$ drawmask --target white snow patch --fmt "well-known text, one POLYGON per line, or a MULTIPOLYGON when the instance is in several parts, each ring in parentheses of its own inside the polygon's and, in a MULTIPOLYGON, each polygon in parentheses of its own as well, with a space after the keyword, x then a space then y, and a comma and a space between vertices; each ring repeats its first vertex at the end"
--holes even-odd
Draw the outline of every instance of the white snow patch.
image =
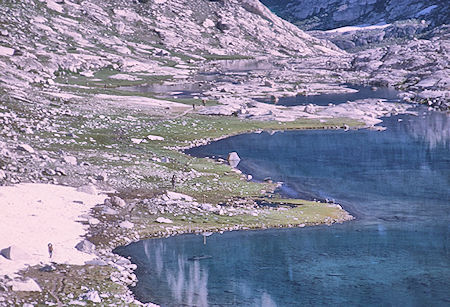
POLYGON ((330 33, 336 33, 336 32, 340 33, 347 32, 364 30, 383 29, 390 26, 392 24, 388 24, 382 23, 384 24, 370 25, 365 25, 347 26, 338 28, 325 31, 325 32, 330 33))
POLYGON ((29 255, 28 259, 13 261, 0 256, 0 275, 10 274, 18 271, 29 265, 34 265, 51 261, 61 263, 82 265, 88 260, 92 260, 93 256, 80 252, 74 248, 81 240, 87 228, 78 221, 82 220, 81 215, 87 215, 92 207, 103 202, 106 196, 102 195, 92 195, 81 192, 77 192, 75 188, 46 184, 31 184, 27 183, 14 186, 6 186, 0 187, 0 249, 6 248, 12 245, 16 245, 29 255), (54 249, 53 258, 49 258, 47 243, 52 243, 54 249))

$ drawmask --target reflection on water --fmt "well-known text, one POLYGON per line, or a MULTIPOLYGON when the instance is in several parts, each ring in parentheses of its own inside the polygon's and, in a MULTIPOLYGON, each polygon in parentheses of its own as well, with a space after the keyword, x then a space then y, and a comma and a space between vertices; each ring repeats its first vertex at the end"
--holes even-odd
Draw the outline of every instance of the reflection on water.
POLYGON ((147 296, 151 295, 153 300, 157 299, 170 298, 170 306, 178 306, 182 305, 195 306, 208 306, 208 267, 201 267, 200 261, 190 261, 188 256, 181 251, 175 252, 161 240, 148 240, 139 242, 139 250, 136 262, 138 265, 139 286, 135 290, 137 296, 147 300, 147 296), (163 280, 159 287, 155 287, 151 282, 159 279, 163 280))
POLYGON ((170 238, 137 242, 116 250, 119 254, 132 257, 132 261, 138 264, 138 284, 134 291, 138 298, 168 306, 229 306, 369 305, 374 306, 445 306, 450 304, 450 150, 448 117, 444 114, 419 112, 419 116, 400 115, 384 120, 387 131, 296 131, 240 135, 189 151, 198 156, 221 156, 225 159, 229 152, 236 151, 242 159, 237 167, 259 179, 270 176, 275 180, 284 181, 286 190, 296 195, 335 199, 358 216, 356 221, 330 227, 324 226, 300 229, 234 232, 211 236, 205 246, 201 236, 187 235, 170 238), (187 260, 197 255, 212 255, 210 259, 191 261, 187 260))
MULTIPOLYGON (((313 104, 321 106, 326 106, 331 103, 335 104, 339 104, 360 99, 374 98, 381 99, 385 99, 391 102, 401 101, 398 97, 398 91, 393 88, 386 87, 374 88, 367 86, 350 85, 347 87, 357 90, 356 92, 348 93, 337 93, 314 95, 309 95, 307 96, 303 95, 280 97, 277 103, 278 105, 287 106, 292 106, 313 104)), ((267 103, 274 103, 270 97, 266 99, 258 99, 259 101, 267 103)))
POLYGON ((133 290, 137 297, 145 302, 151 301, 166 306, 261 306, 371 305, 376 306, 398 306, 404 304, 408 306, 443 306, 450 301, 449 291, 449 227, 441 225, 435 229, 411 230, 394 229, 387 227, 361 228, 355 222, 342 225, 318 227, 301 229, 233 232, 211 237, 205 247, 200 236, 189 235, 163 239, 142 241, 117 250, 119 254, 132 257, 132 261, 138 264, 137 272, 139 283, 133 290), (151 250, 162 243, 165 247, 160 257, 164 258, 163 273, 160 277, 154 271, 153 257, 147 259, 142 252, 144 243, 151 250), (200 261, 187 261, 190 256, 204 253, 212 255, 211 259, 200 261))
POLYGON ((419 116, 414 118, 409 118, 405 123, 405 131, 412 136, 417 140, 422 142, 432 149, 441 146, 448 147, 450 143, 450 117, 443 113, 434 113, 434 116, 430 116, 426 112, 422 110, 419 114, 419 116))

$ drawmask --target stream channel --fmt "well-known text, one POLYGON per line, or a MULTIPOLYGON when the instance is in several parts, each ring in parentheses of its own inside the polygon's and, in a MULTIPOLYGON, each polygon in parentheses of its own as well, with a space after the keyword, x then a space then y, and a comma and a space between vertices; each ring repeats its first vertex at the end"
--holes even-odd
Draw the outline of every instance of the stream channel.
POLYGON ((184 235, 163 239, 143 240, 115 250, 118 254, 128 257, 139 266, 136 271, 139 283, 132 289, 139 300, 169 306, 316 306, 320 305, 409 306, 450 306, 450 300, 450 209, 450 120, 448 115, 419 108, 416 115, 400 115, 384 118, 382 125, 387 127, 387 131, 355 130, 345 131, 323 130, 250 133, 231 137, 189 150, 189 154, 199 157, 223 157, 235 150, 242 158, 237 168, 259 181, 269 176, 275 181, 283 181, 281 192, 293 197, 335 200, 357 218, 353 221, 331 226, 320 226, 292 229, 231 232, 209 236, 205 246, 201 235, 184 235), (194 261, 188 259, 200 255, 210 255, 205 259, 194 261))

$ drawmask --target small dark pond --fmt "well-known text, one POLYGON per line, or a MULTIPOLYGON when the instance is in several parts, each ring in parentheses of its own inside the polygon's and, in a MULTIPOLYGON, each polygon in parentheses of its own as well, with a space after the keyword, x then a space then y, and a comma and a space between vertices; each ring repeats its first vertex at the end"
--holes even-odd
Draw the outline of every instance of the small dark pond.
POLYGON ((285 182, 284 191, 293 195, 334 199, 357 216, 357 220, 345 224, 297 229, 235 232, 211 235, 204 246, 202 236, 186 235, 164 239, 141 241, 116 250, 119 254, 130 257, 138 266, 137 274, 139 282, 133 290, 138 298, 146 302, 150 301, 166 306, 316 306, 320 305, 345 306, 450 306, 450 120, 446 114, 420 111, 419 117, 403 115, 387 118, 383 125, 389 128, 382 132, 364 130, 352 131, 296 131, 239 135, 190 150, 191 155, 225 157, 230 151, 237 151, 242 159, 238 167, 258 179, 270 176, 275 180, 285 182), (197 255, 208 255, 213 257, 198 261, 187 260, 197 255))
POLYGON ((126 91, 142 93, 153 93, 162 97, 190 98, 201 96, 203 92, 209 89, 211 86, 199 83, 180 83, 178 84, 152 84, 136 86, 126 86, 120 87, 117 89, 126 91))
MULTIPOLYGON (((307 95, 309 96, 300 95, 284 97, 280 97, 276 105, 288 106, 292 106, 313 104, 321 106, 326 106, 331 103, 335 104, 339 104, 360 99, 374 98, 383 99, 392 102, 396 102, 401 101, 398 96, 398 91, 393 88, 387 87, 380 87, 374 88, 370 86, 348 85, 346 87, 357 90, 357 92, 349 93, 336 93, 316 95, 307 95)), ((271 98, 256 99, 261 102, 270 103, 275 103, 271 98)))

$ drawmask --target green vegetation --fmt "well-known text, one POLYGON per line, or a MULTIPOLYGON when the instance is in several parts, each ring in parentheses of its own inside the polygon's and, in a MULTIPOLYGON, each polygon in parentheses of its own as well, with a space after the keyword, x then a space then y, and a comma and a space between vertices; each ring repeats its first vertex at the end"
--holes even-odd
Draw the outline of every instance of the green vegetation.
MULTIPOLYGON (((133 222, 145 226, 141 236, 148 237, 157 237, 182 233, 202 233, 200 232, 246 229, 277 228, 284 227, 301 227, 326 223, 330 224, 337 221, 342 221, 349 218, 345 212, 335 205, 315 202, 302 201, 302 204, 292 204, 296 201, 289 201, 281 205, 270 207, 255 209, 253 212, 245 214, 233 213, 221 215, 213 213, 199 212, 196 214, 159 214, 155 215, 149 214, 144 210, 137 209, 139 218, 135 218, 133 222), (172 220, 174 224, 166 225, 162 225, 154 221, 161 216, 172 220)), ((235 210, 239 213, 239 208, 235 210)))

